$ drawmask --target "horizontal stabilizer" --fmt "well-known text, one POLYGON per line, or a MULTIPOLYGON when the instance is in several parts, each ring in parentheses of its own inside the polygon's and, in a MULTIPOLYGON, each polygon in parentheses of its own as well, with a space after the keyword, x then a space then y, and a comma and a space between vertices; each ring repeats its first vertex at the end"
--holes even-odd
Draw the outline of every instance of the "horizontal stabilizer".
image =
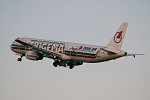
POLYGON ((135 59, 135 55, 146 55, 144 54, 133 54, 127 53, 126 57, 127 56, 133 56, 135 59))

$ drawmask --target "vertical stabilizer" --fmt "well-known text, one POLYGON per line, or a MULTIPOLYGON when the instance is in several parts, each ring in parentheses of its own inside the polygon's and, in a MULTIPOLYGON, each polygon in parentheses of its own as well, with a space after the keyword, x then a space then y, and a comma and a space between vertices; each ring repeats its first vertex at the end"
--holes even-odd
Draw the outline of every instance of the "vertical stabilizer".
POLYGON ((110 41, 106 46, 107 47, 118 49, 122 49, 121 48, 124 38, 128 24, 129 23, 126 22, 122 23, 122 24, 115 34, 110 41))

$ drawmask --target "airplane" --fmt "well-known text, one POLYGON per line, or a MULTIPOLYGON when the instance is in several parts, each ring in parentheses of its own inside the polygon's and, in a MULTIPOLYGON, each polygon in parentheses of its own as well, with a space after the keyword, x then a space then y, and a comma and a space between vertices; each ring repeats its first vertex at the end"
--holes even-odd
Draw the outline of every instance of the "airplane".
POLYGON ((121 57, 127 56, 131 56, 135 57, 135 55, 145 55, 143 54, 129 54, 125 51, 121 50, 122 45, 127 28, 128 24, 127 22, 124 22, 120 27, 112 38, 106 46, 100 46, 81 44, 77 43, 73 43, 58 41, 46 40, 42 39, 28 38, 18 38, 11 44, 10 49, 18 55, 21 57, 17 59, 19 60, 18 61, 22 62, 22 58, 24 55, 27 59, 36 61, 41 60, 45 57, 55 60, 54 61, 53 63, 54 67, 61 66, 65 67, 69 66, 70 69, 74 68, 74 66, 82 65, 84 63, 82 62, 91 63, 95 63, 107 61, 112 60, 114 60, 121 57))

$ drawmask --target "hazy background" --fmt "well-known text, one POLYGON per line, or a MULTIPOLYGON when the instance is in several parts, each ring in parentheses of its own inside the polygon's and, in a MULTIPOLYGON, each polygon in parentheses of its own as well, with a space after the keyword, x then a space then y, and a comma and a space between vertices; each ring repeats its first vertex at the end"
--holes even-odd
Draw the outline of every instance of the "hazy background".
POLYGON ((150 100, 150 0, 0 0, 0 42, 1 46, 0 53, 0 100, 150 100), (129 23, 122 49, 131 53, 143 53, 147 55, 143 56, 138 56, 134 59, 133 57, 125 57, 114 61, 92 64, 85 63, 81 66, 77 66, 72 70, 62 67, 54 68, 52 64, 53 60, 45 58, 41 61, 32 61, 28 60, 24 57, 21 63, 17 61, 18 56, 10 50, 11 43, 18 37, 28 37, 62 41, 82 43, 104 46, 110 40, 122 23, 123 22, 129 22, 129 23))

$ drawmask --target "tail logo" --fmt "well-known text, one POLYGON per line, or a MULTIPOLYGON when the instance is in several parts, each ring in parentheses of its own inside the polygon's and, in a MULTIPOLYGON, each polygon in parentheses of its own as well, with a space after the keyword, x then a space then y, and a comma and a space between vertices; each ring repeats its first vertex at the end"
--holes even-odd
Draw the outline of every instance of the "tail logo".
POLYGON ((124 31, 119 31, 121 32, 117 32, 114 37, 115 44, 116 43, 120 43, 122 39, 122 32, 124 31))

